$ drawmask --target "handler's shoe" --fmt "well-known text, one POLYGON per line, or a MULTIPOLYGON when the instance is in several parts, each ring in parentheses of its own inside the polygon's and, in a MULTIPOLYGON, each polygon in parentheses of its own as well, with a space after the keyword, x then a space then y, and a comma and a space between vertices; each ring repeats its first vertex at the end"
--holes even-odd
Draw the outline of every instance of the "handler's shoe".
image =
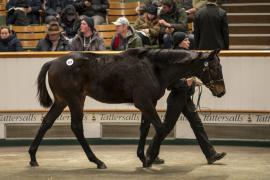
POLYGON ((164 160, 159 158, 160 157, 156 157, 156 158, 153 163, 154 164, 164 164, 166 162, 164 160))
POLYGON ((227 154, 224 152, 220 153, 216 153, 209 158, 207 158, 207 160, 208 164, 212 164, 216 161, 221 159, 227 154))

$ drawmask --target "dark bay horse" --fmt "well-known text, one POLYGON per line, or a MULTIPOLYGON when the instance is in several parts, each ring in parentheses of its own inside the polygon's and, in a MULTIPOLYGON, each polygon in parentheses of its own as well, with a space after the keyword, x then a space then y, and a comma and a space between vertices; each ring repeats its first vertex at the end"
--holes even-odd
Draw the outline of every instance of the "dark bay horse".
MULTIPOLYGON (((165 127, 162 123, 155 108, 157 102, 164 94, 167 87, 177 79, 189 76, 196 76, 202 80, 209 88, 215 96, 220 97, 225 94, 225 87, 220 64, 213 58, 217 55, 218 51, 206 52, 195 52, 180 50, 162 50, 140 49, 131 49, 118 54, 101 54, 74 52, 44 64, 40 72, 37 80, 38 88, 38 94, 40 105, 51 108, 44 118, 37 134, 29 149, 30 159, 31 157, 30 166, 38 166, 36 159, 36 152, 46 132, 50 128, 66 106, 69 107, 71 114, 71 128, 76 137, 81 145, 89 160, 97 165, 97 168, 106 168, 105 164, 95 156, 84 137, 82 121, 84 102, 87 95, 101 102, 108 103, 133 103, 142 112, 142 116, 153 124, 157 134, 160 136, 165 133, 165 127), (54 97, 54 102, 50 97, 47 90, 45 81, 47 72, 48 76, 49 85, 54 97)), ((151 164, 151 158, 148 164, 151 164)))

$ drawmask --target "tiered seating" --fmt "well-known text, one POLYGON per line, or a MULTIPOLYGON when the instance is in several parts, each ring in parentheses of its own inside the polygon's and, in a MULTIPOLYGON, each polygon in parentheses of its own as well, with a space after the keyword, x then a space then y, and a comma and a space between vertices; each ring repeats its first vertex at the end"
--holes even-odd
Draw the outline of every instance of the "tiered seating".
POLYGON ((226 10, 228 16, 230 35, 230 49, 270 49, 270 4, 269 0, 227 0, 228 3, 223 4, 222 8, 226 10))
POLYGON ((115 32, 115 25, 111 24, 107 25, 98 25, 96 26, 96 30, 98 31, 100 35, 104 40, 105 45, 107 48, 110 47, 112 38, 114 36, 115 32))
POLYGON ((113 3, 113 1, 110 5, 110 9, 109 7, 107 18, 108 18, 108 23, 110 23, 114 21, 118 18, 122 16, 124 16, 131 22, 129 23, 134 23, 137 18, 137 14, 136 10, 135 10, 137 6, 138 6, 140 2, 136 2, 118 3, 113 3))
POLYGON ((6 23, 6 0, 0 0, 0 25, 5 25, 6 23))
POLYGON ((35 48, 39 40, 45 37, 46 36, 46 32, 47 28, 45 25, 34 25, 32 26, 11 26, 11 29, 15 31, 17 35, 18 39, 20 39, 23 47, 23 49, 30 50, 35 48))

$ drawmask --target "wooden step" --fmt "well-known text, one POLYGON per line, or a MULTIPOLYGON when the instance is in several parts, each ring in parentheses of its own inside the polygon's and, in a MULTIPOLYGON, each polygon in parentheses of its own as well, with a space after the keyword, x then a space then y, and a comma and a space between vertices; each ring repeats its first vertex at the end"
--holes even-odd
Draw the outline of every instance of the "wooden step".
POLYGON ((230 23, 269 23, 270 21, 270 12, 268 13, 227 13, 228 17, 229 24, 230 23))
POLYGON ((223 0, 223 3, 267 3, 270 1, 268 0, 223 0))
POLYGON ((268 0, 224 0, 224 3, 267 3, 270 1, 268 0))
POLYGON ((269 45, 270 40, 270 36, 269 34, 267 35, 261 35, 263 34, 258 35, 258 34, 253 36, 247 35, 243 35, 241 36, 237 34, 230 34, 230 45, 269 45))
POLYGON ((270 50, 270 45, 230 45, 229 49, 232 50, 270 50))
POLYGON ((270 3, 266 3, 264 4, 256 4, 252 5, 238 4, 223 4, 221 8, 225 10, 229 13, 269 13, 270 11, 270 3))
POLYGON ((229 30, 230 34, 266 34, 270 33, 270 24, 229 24, 229 30))

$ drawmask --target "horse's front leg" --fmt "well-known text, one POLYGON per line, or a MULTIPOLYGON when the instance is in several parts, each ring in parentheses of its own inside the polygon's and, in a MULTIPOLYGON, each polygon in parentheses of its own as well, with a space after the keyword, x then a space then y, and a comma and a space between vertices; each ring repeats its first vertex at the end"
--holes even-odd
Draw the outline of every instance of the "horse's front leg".
POLYGON ((85 98, 86 97, 78 98, 73 97, 72 99, 71 97, 68 103, 68 104, 71 114, 71 128, 73 132, 83 149, 86 155, 89 160, 90 161, 96 164, 98 169, 105 169, 107 168, 105 164, 105 163, 98 159, 88 144, 84 136, 83 121, 83 106, 85 98))
POLYGON ((142 114, 141 118, 140 133, 140 137, 137 150, 137 155, 139 159, 140 159, 143 164, 147 163, 146 162, 146 158, 144 152, 145 145, 146 141, 146 138, 149 132, 150 126, 150 121, 146 119, 144 115, 142 114))

